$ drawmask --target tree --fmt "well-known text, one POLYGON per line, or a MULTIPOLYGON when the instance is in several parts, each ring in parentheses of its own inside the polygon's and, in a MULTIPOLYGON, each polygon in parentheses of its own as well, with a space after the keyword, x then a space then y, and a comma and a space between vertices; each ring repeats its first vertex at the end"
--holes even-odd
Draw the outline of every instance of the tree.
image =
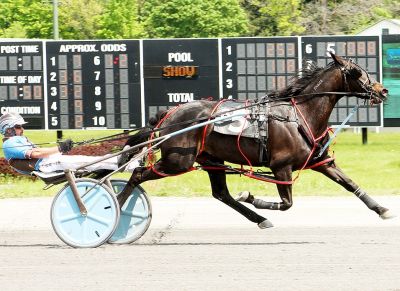
POLYGON ((148 0, 144 2, 142 9, 142 17, 145 30, 148 37, 173 38, 198 37, 218 37, 243 36, 248 33, 248 20, 246 14, 240 6, 237 0, 171 0, 167 1, 155 0, 148 0))
POLYGON ((9 27, 0 32, 0 37, 3 38, 26 38, 27 33, 26 30, 21 22, 17 21, 13 22, 12 22, 9 27))
POLYGON ((355 34, 369 26, 384 19, 397 18, 400 12, 400 3, 396 0, 381 0, 373 1, 357 0, 335 1, 319 0, 317 1, 310 1, 304 4, 302 12, 301 24, 305 27, 305 34, 355 34))
POLYGON ((52 34, 52 6, 48 3, 44 3, 40 0, 2 0, 0 4, 0 37, 15 38, 43 38, 41 39, 51 38, 52 34))
POLYGON ((112 39, 141 38, 144 34, 143 28, 139 20, 138 9, 139 11, 137 0, 109 0, 106 5, 103 13, 100 18, 99 23, 100 28, 95 35, 100 38, 112 39))
POLYGON ((277 36, 296 35, 301 33, 304 31, 304 27, 299 23, 301 12, 300 0, 290 0, 286 1, 276 0, 263 1, 259 0, 242 0, 241 4, 247 11, 251 22, 252 34, 258 36, 277 36))
POLYGON ((59 17, 60 37, 64 39, 92 39, 96 38, 96 34, 100 27, 100 21, 104 6, 104 1, 92 0, 63 0, 60 2, 59 13, 59 17))

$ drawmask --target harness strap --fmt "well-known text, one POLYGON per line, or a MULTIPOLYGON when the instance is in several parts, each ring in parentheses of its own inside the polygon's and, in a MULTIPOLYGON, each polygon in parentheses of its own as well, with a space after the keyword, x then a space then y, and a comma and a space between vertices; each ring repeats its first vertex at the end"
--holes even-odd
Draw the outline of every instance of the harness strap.
POLYGON ((324 165, 331 162, 335 160, 335 158, 333 157, 329 157, 331 158, 328 158, 319 162, 316 163, 310 166, 303 168, 306 169, 312 169, 318 167, 322 165, 324 165))
MULTIPOLYGON (((239 151, 242 156, 246 161, 250 167, 250 174, 254 173, 253 172, 251 161, 248 158, 244 153, 241 148, 240 144, 240 140, 244 127, 246 124, 246 122, 244 122, 240 132, 237 137, 237 146, 239 151)), ((248 105, 249 101, 247 99, 245 104, 248 105)))
MULTIPOLYGON (((329 158, 311 165, 307 166, 317 147, 320 140, 323 139, 331 128, 328 128, 318 137, 316 139, 311 129, 304 116, 298 107, 294 99, 292 97, 291 103, 303 120, 305 124, 312 143, 312 148, 304 164, 299 171, 296 177, 289 181, 282 181, 254 174, 250 160, 244 154, 240 146, 240 141, 241 133, 238 135, 237 144, 239 151, 246 160, 251 169, 249 170, 244 169, 242 164, 241 169, 233 170, 247 177, 265 182, 281 185, 292 185, 298 178, 302 170, 315 168, 322 165, 333 161, 334 157, 329 158)), ((151 162, 153 153, 151 149, 148 154, 150 159, 148 169, 150 169, 156 174, 162 177, 177 176, 197 169, 200 167, 192 167, 186 172, 175 174, 168 174, 160 172, 155 169, 155 165, 151 162)), ((159 128, 164 122, 167 119, 181 106, 179 105, 168 111, 166 115, 159 121, 155 128, 159 128)), ((203 131, 201 146, 199 154, 204 150, 205 141, 208 125, 205 125, 203 131)), ((229 167, 213 167, 203 166, 199 168, 206 170, 227 170, 229 167)), ((227 99, 223 99, 215 105, 211 113, 211 117, 223 102, 228 101, 227 99)), ((150 140, 154 139, 155 131, 150 135, 150 140)), ((149 146, 151 148, 150 143, 149 146)))
MULTIPOLYGON (((313 143, 312 148, 305 162, 299 171, 297 175, 293 180, 293 182, 298 179, 302 170, 307 169, 307 167, 308 163, 309 163, 311 158, 316 150, 318 146, 318 142, 325 137, 327 133, 332 129, 328 127, 320 136, 316 138, 303 114, 302 113, 298 107, 293 97, 291 100, 292 104, 301 117, 305 124, 309 134, 311 136, 312 140, 313 143)), ((329 159, 326 160, 310 166, 308 168, 314 168, 323 164, 329 163, 329 159)))
MULTIPOLYGON (((203 130, 201 145, 198 155, 199 155, 204 151, 206 135, 208 127, 208 125, 206 125, 203 130)), ((229 100, 227 99, 221 99, 214 107, 211 113, 211 115, 209 119, 207 120, 210 120, 214 114, 221 104, 229 100)))
MULTIPOLYGON (((154 156, 151 144, 151 140, 153 140, 155 135, 156 131, 153 131, 150 136, 149 141, 148 147, 149 151, 148 152, 148 156, 149 164, 147 168, 152 170, 152 171, 158 175, 163 177, 172 176, 164 173, 162 173, 156 170, 153 163, 152 162, 154 156)), ((174 113, 176 112, 176 110, 182 105, 178 105, 168 110, 164 117, 160 119, 160 120, 154 128, 154 129, 158 129, 165 121, 167 119, 174 113)))
POLYGON ((337 135, 342 129, 352 116, 357 110, 359 106, 357 103, 349 114, 345 119, 335 131, 332 136, 320 151, 318 155, 318 157, 321 157, 323 153, 331 143, 337 135))
POLYGON ((196 169, 202 169, 208 171, 221 171, 221 170, 225 171, 230 170, 237 173, 241 174, 249 178, 262 181, 265 182, 283 185, 290 185, 294 183, 294 181, 282 181, 267 177, 258 175, 256 174, 252 171, 247 170, 243 168, 243 165, 241 165, 241 168, 235 168, 227 166, 201 166, 196 169))
POLYGON ((191 167, 188 171, 176 174, 168 174, 160 172, 155 169, 154 165, 151 165, 150 169, 156 174, 162 177, 170 177, 177 176, 190 172, 194 170, 197 170, 197 168, 193 167, 191 167))

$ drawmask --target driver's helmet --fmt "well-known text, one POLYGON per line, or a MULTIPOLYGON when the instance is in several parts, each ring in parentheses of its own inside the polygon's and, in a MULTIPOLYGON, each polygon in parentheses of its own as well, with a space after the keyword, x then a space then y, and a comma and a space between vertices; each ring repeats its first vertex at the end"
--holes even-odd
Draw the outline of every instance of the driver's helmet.
POLYGON ((0 128, 1 134, 5 135, 7 129, 12 128, 16 125, 22 125, 27 123, 20 114, 16 113, 4 113, 0 118, 0 128))

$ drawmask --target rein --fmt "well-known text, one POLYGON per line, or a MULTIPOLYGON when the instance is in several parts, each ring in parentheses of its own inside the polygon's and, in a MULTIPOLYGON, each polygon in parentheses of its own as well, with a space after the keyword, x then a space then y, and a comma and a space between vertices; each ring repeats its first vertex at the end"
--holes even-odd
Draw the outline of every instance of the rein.
MULTIPOLYGON (((216 118, 221 116, 225 114, 264 104, 270 103, 278 101, 287 101, 289 97, 282 97, 278 98, 268 99, 268 95, 264 95, 259 102, 257 101, 249 105, 246 105, 239 108, 230 109, 220 113, 216 115, 211 115, 210 117, 198 118, 184 121, 161 127, 152 128, 149 132, 154 133, 170 128, 179 126, 186 125, 197 122, 201 122, 216 118)), ((129 133, 145 129, 150 127, 148 126, 143 127, 136 128, 134 129, 128 130, 126 135, 122 136, 121 137, 121 133, 110 135, 95 139, 86 140, 78 142, 72 142, 76 145, 81 146, 79 145, 91 144, 101 142, 111 141, 122 140, 130 138, 129 133)), ((316 93, 312 93, 297 95, 291 98, 305 97, 309 96, 314 97, 326 95, 333 95, 352 96, 365 97, 369 99, 370 93, 344 92, 320 92, 316 93)), ((298 104, 309 101, 307 100, 303 100, 296 103, 298 104)), ((49 144, 51 143, 43 143, 39 145, 49 144)), ((227 99, 220 99, 223 100, 229 100, 227 99)), ((177 107, 173 107, 172 110, 177 107)), ((140 137, 140 135, 137 136, 140 137)))

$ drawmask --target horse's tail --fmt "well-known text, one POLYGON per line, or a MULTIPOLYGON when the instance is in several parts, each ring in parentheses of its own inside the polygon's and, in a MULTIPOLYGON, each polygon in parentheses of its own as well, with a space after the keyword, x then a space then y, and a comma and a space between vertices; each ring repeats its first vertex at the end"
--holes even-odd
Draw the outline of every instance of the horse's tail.
POLYGON ((168 111, 169 110, 165 110, 163 111, 158 111, 155 117, 151 117, 148 122, 149 128, 150 126, 153 130, 155 126, 158 125, 162 118, 164 118, 168 111))
MULTIPOLYGON (((144 143, 149 140, 150 136, 152 132, 152 128, 148 127, 144 127, 134 134, 129 137, 126 142, 123 149, 125 150, 131 147, 144 143)), ((127 162, 140 153, 140 152, 146 145, 141 146, 143 147, 138 147, 127 152, 121 154, 121 155, 118 161, 118 166, 120 167, 127 162)))
POLYGON ((153 132, 152 128, 148 127, 144 127, 146 128, 141 129, 137 132, 134 135, 130 136, 125 145, 129 145, 130 147, 138 145, 138 144, 146 142, 149 138, 152 132, 153 132))
POLYGON ((156 115, 155 117, 151 117, 148 122, 148 125, 137 132, 134 135, 130 136, 125 145, 134 146, 147 141, 150 137, 155 127, 165 115, 168 111, 159 111, 156 115))

